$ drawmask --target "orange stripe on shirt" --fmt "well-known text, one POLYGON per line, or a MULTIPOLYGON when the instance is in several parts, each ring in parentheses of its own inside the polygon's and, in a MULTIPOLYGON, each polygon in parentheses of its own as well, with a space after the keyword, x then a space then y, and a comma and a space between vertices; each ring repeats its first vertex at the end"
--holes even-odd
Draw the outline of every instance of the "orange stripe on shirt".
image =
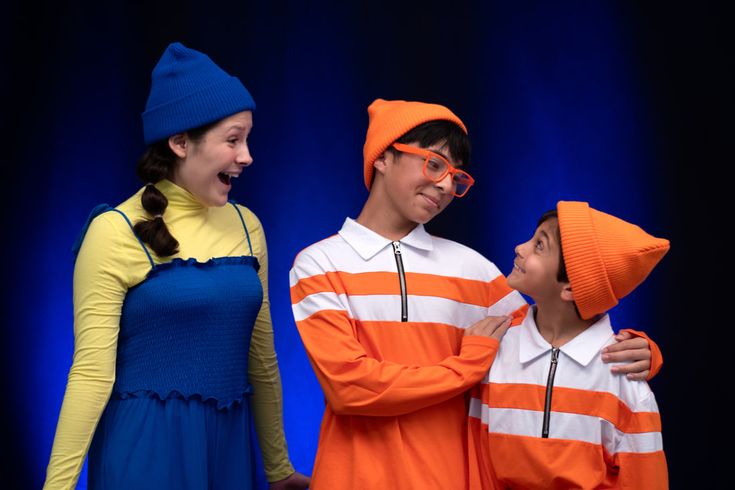
POLYGON ((619 453, 614 458, 606 453, 603 447, 581 441, 553 439, 490 433, 485 442, 484 454, 491 464, 485 478, 498 478, 497 488, 544 488, 553 489, 588 488, 668 489, 668 478, 665 457, 662 451, 650 453, 619 453))
MULTIPOLYGON (((600 417, 610 422, 623 432, 628 433, 661 432, 660 414, 653 412, 634 412, 614 395, 610 393, 561 387, 554 387, 552 399, 552 411, 600 417)), ((511 384, 491 383, 482 385, 482 402, 493 408, 503 408, 544 411, 545 393, 546 386, 526 384, 511 384)))
MULTIPOLYGON (((459 353, 465 330, 451 325, 440 323, 385 321, 363 321, 349 318, 344 310, 320 310, 309 317, 296 322, 300 330, 315 330, 314 335, 319 336, 325 332, 331 332, 331 337, 325 338, 324 343, 334 339, 336 326, 349 324, 349 331, 367 355, 378 360, 387 360, 404 364, 424 366, 437 364, 448 357, 459 353), (442 341, 426 342, 427 335, 442 341)), ((346 351, 343 345, 337 345, 330 347, 342 352, 346 351)))
MULTIPOLYGON (((405 273, 408 294, 418 296, 433 296, 479 306, 490 306, 513 291, 506 283, 505 277, 501 275, 489 282, 477 280, 421 273, 405 273)), ((352 273, 334 271, 301 279, 291 289, 291 298, 294 305, 309 295, 325 292, 355 295, 400 295, 400 287, 396 272, 378 272, 352 273)))
POLYGON ((511 315, 512 319, 511 323, 511 327, 519 326, 523 321, 528 312, 530 305, 526 304, 515 310, 511 315))

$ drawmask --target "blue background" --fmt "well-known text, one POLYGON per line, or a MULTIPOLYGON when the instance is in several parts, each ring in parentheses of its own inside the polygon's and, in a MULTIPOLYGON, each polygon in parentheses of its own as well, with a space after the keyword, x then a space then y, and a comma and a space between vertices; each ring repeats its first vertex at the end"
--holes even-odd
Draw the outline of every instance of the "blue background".
POLYGON ((16 488, 41 488, 73 352, 70 248, 90 209, 99 202, 118 204, 139 188, 133 167, 144 149, 140 117, 150 85, 150 71, 168 42, 176 40, 210 55, 219 65, 242 80, 258 102, 251 142, 255 163, 236 184, 231 197, 251 208, 263 221, 269 244, 272 311, 285 398, 284 417, 291 458, 300 472, 311 472, 324 400, 298 337, 290 311, 288 273, 295 255, 306 246, 337 231, 346 216, 356 217, 367 195, 362 180, 362 152, 369 103, 376 98, 419 100, 447 105, 464 120, 472 136, 474 189, 427 226, 430 232, 473 246, 508 273, 516 244, 530 237, 538 217, 561 199, 583 200, 672 241, 672 250, 644 284, 612 311, 615 325, 646 330, 663 348, 667 366, 652 383, 661 409, 672 488, 714 484, 724 475, 723 456, 711 448, 729 419, 724 376, 728 369, 727 280, 730 185, 723 169, 732 165, 732 53, 725 54, 724 26, 733 24, 719 5, 703 2, 685 7, 617 2, 431 2, 384 4, 377 2, 186 2, 63 2, 5 5, 0 26, 4 53, 0 71, 3 203, 4 287, 2 316, 3 448, 16 488))

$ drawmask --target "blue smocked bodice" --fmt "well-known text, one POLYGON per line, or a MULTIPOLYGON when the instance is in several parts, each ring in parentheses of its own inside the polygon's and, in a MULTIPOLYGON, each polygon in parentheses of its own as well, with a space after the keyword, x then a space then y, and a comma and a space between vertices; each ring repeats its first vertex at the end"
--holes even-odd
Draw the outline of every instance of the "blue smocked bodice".
POLYGON ((186 261, 178 259, 154 267, 146 280, 129 290, 122 307, 114 392, 123 395, 143 391, 152 392, 164 398, 176 392, 186 397, 196 395, 204 399, 216 399, 219 406, 228 405, 241 398, 248 390, 248 358, 250 339, 253 327, 262 302, 263 290, 256 272, 257 258, 250 256, 216 258, 202 264, 192 259, 186 261))
MULTIPOLYGON (((154 264, 145 246, 141 244, 153 267, 144 281, 129 289, 122 307, 117 349, 116 376, 113 394, 123 398, 134 396, 153 396, 163 399, 174 396, 216 401, 218 407, 226 407, 240 400, 251 391, 248 381, 248 357, 251 334, 263 300, 263 289, 257 273, 259 265, 255 256, 219 257, 205 262, 177 259, 161 264, 154 264)), ((128 219, 122 212, 109 207, 100 207, 90 218, 107 211, 116 211, 128 219)))

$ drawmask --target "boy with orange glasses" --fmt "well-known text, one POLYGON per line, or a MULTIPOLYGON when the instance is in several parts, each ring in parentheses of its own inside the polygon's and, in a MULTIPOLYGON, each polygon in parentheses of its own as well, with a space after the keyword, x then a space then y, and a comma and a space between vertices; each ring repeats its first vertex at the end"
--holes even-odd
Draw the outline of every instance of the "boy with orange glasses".
MULTIPOLYGON (((364 150, 364 177, 369 196, 357 220, 347 219, 339 233, 304 249, 296 258, 290 278, 293 313, 304 344, 327 401, 311 485, 312 489, 434 488, 446 490, 466 488, 466 391, 482 379, 513 316, 519 322, 528 307, 520 294, 509 287, 500 271, 480 254, 460 244, 429 235, 422 226, 447 207, 455 196, 464 196, 475 181, 463 169, 469 162, 469 139, 463 122, 445 107, 435 104, 377 99, 368 108, 370 119, 364 150)), ((632 339, 620 344, 622 359, 637 359, 641 349, 644 359, 632 366, 632 372, 651 367, 645 339, 632 339)))
POLYGON ((572 488, 637 488, 650 490, 668 488, 667 466, 662 447, 660 417, 655 399, 647 383, 631 381, 623 376, 613 374, 602 362, 601 350, 615 341, 607 311, 642 282, 669 249, 669 241, 653 237, 634 225, 589 207, 586 202, 562 202, 542 217, 532 238, 516 247, 513 269, 507 279, 510 286, 534 299, 535 303, 520 326, 511 330, 504 338, 490 371, 481 385, 473 389, 469 417, 470 489, 514 488, 533 489, 572 488))

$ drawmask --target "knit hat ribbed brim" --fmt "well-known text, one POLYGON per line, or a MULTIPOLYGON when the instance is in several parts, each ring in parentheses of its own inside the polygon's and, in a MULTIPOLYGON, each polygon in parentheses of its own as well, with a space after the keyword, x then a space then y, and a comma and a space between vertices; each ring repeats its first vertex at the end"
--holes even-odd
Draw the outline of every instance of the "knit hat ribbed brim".
POLYGON ((398 100, 390 101, 382 99, 377 99, 368 107, 369 123, 363 152, 364 158, 364 178, 366 187, 370 191, 374 170, 373 163, 391 144, 416 127, 427 122, 437 120, 446 120, 457 124, 466 134, 467 130, 461 120, 446 107, 436 104, 398 100))
POLYGON ((648 275, 670 248, 669 240, 654 237, 635 225, 590 207, 587 202, 571 202, 559 201, 557 208, 563 255, 575 303, 583 319, 589 319, 617 305, 618 301, 634 290, 648 275))
POLYGON ((145 143, 150 144, 176 134, 214 122, 239 112, 255 109, 255 103, 251 95, 238 78, 231 76, 214 63, 207 55, 176 42, 167 47, 152 73, 152 84, 145 111, 142 115, 145 143))

